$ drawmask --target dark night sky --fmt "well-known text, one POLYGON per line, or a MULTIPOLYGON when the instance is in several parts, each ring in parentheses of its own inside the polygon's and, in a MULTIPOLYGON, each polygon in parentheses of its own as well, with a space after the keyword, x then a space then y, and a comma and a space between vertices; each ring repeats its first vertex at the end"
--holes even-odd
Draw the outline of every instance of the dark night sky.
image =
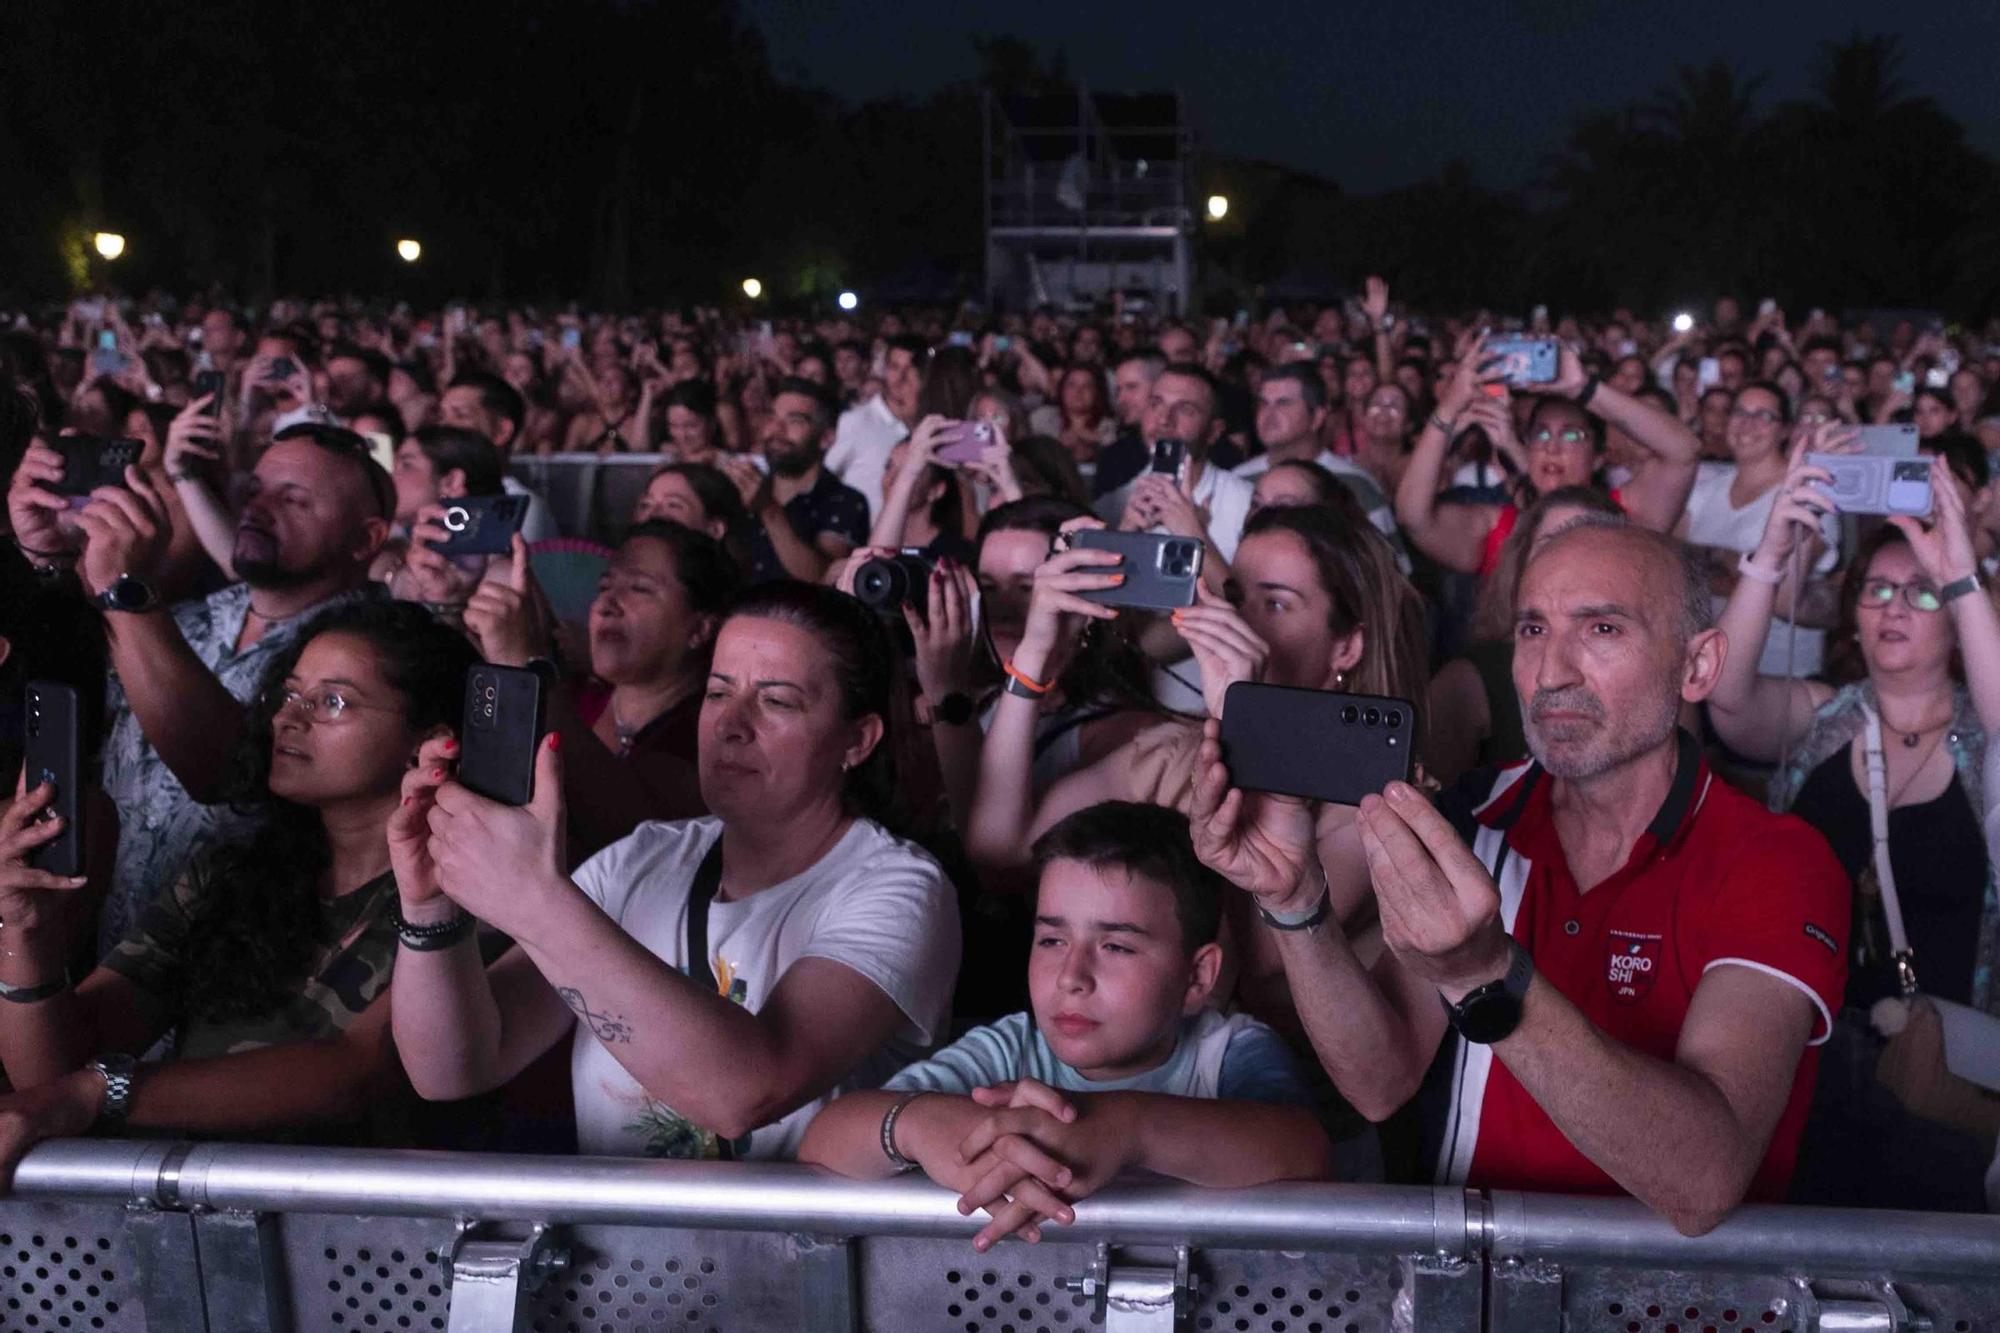
POLYGON ((1758 106, 1806 94, 1818 43, 1858 33, 1901 32, 1906 91, 1928 95, 1966 124, 1973 145, 2000 153, 2000 97, 1993 74, 2000 49, 2000 3, 1886 4, 1879 0, 1826 0, 1810 5, 1714 0, 1484 3, 1350 3, 1320 0, 879 0, 743 0, 780 73, 853 100, 896 94, 919 95, 976 71, 968 34, 1009 34, 1067 54, 1072 75, 1103 90, 1178 88, 1189 96, 1200 128, 1213 149, 1321 172, 1355 192, 1369 192, 1427 178, 1454 155, 1470 160, 1481 183, 1508 188, 1533 179, 1579 112, 1645 98, 1670 78, 1674 64, 1726 57, 1742 74, 1768 73, 1758 106))

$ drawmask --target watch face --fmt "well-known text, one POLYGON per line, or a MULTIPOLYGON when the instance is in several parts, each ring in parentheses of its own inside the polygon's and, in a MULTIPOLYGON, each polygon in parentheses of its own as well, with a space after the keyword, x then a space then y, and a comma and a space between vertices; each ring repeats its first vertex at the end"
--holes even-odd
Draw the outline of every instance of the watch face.
POLYGON ((1462 1036, 1468 1041, 1480 1044, 1489 1044, 1505 1038, 1519 1025, 1522 1009, 1521 999, 1503 989, 1500 982, 1467 996, 1457 1012, 1456 1025, 1462 1036))
POLYGON ((972 698, 962 693, 953 692, 945 695, 937 702, 936 715, 939 720, 951 725, 962 725, 972 720, 975 710, 972 698))

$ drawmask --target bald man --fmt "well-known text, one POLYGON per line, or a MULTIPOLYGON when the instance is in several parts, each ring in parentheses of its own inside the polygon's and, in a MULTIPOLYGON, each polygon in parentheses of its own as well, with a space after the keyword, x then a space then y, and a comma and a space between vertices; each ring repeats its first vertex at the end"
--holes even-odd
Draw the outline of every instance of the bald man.
POLYGON ((1826 843, 1799 819, 1773 814, 1713 776, 1676 716, 1712 689, 1728 646, 1710 622, 1704 579, 1671 539, 1619 519, 1590 516, 1563 529, 1531 558, 1517 593, 1514 673, 1533 760, 1468 778, 1434 806, 1411 785, 1393 783, 1312 854, 1315 814, 1303 801, 1231 792, 1213 731, 1206 742, 1190 821, 1201 858, 1254 896, 1281 952, 1293 997, 1319 1057, 1340 1090, 1364 1113, 1381 1120, 1414 1096, 1439 1052, 1436 1110, 1425 1121, 1439 1184, 1637 1196, 1689 1235, 1710 1229, 1743 1198, 1781 1199, 1795 1162, 1818 1058, 1843 989, 1849 912, 1846 882, 1826 843), (1358 961, 1338 924, 1373 889, 1388 947, 1372 968, 1358 961))

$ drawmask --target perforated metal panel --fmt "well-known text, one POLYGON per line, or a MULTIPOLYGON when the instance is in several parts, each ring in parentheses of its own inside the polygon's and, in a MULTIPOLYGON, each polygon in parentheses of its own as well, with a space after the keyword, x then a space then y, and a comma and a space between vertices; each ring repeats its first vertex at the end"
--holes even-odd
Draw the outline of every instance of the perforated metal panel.
MULTIPOLYGON (((1566 1327, 1574 1333, 1807 1333, 1794 1285, 1776 1275, 1567 1268, 1563 1274, 1566 1327)), ((2000 1287, 1897 1282, 1896 1290, 1914 1317, 1926 1318, 1935 1333, 1966 1333, 2000 1328, 2000 1287)), ((1873 1299, 1867 1284, 1830 1279, 1816 1285, 1822 1299, 1873 1299)))
POLYGON ((53 1333, 58 1330, 105 1330, 111 1333, 143 1333, 148 1328, 142 1307, 137 1264, 117 1214, 104 1209, 13 1202, 0 1206, 0 1333, 53 1333))
POLYGON ((1390 1327, 1390 1309, 1403 1278, 1396 1260, 1312 1253, 1288 1256, 1265 1252, 1233 1250, 1196 1250, 1192 1266, 1202 1279, 1193 1328, 1224 1333, 1368 1333, 1390 1327))
POLYGON ((296 1329, 342 1333, 359 1330, 418 1331, 432 1333, 446 1329, 450 1304, 438 1256, 454 1236, 454 1225, 444 1220, 335 1217, 291 1213, 282 1218, 281 1234, 285 1273, 296 1329))
POLYGON ((1006 1242, 983 1256, 974 1251, 969 1241, 877 1238, 862 1246, 861 1296, 865 1329, 932 1329, 971 1333, 1064 1333, 1099 1325, 1087 1297, 1063 1288, 1062 1279, 1089 1273, 1096 1254, 1093 1246, 1046 1242, 1033 1246, 1006 1242))
POLYGON ((528 1327, 535 1333, 632 1333, 642 1330, 678 1333, 730 1333, 742 1329, 800 1328, 808 1324, 803 1277, 792 1238, 772 1233, 739 1233, 617 1227, 575 1227, 560 1232, 572 1253, 571 1265, 531 1299, 528 1327))

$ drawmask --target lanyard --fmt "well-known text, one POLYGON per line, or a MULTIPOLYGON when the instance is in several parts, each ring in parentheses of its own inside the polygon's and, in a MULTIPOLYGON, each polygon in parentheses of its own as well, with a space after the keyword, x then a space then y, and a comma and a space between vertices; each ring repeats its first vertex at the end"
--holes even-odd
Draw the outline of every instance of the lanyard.
POLYGON ((1883 751, 1881 722, 1874 709, 1864 704, 1862 710, 1865 720, 1865 757, 1868 787, 1873 864, 1887 925, 1900 993, 1907 998, 1918 990, 1913 953, 1906 934, 1890 857, 1886 787, 1886 769, 1883 751))

